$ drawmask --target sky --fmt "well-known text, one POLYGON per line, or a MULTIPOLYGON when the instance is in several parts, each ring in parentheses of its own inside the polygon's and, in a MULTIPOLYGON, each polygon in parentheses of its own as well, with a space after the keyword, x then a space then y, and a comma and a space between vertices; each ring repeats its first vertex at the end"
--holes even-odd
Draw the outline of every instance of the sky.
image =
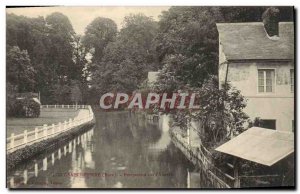
POLYGON ((143 7, 133 6, 123 7, 109 6, 103 7, 105 6, 93 7, 60 7, 38 7, 16 8, 7 8, 6 11, 8 13, 13 13, 17 15, 23 15, 29 17, 34 17, 43 16, 45 17, 50 14, 54 12, 60 12, 67 16, 72 24, 74 29, 77 34, 83 35, 85 30, 86 26, 93 21, 96 17, 104 17, 109 18, 115 21, 118 26, 119 30, 122 26, 123 18, 131 13, 135 14, 140 13, 146 14, 144 15, 148 16, 152 16, 154 20, 158 21, 158 17, 162 11, 169 9, 169 6, 152 6, 143 7))

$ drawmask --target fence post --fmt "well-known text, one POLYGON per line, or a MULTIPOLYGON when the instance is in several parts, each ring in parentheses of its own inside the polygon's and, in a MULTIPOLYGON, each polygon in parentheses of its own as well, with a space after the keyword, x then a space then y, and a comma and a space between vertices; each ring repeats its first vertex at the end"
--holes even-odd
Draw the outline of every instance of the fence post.
POLYGON ((28 143, 27 139, 28 140, 27 136, 28 138, 27 130, 24 130, 24 144, 27 145, 27 141, 28 143))
POLYGON ((38 128, 35 128, 35 140, 39 139, 38 138, 38 128))
POLYGON ((46 105, 46 108, 48 108, 48 105, 46 105))
POLYGON ((10 143, 11 141, 10 146, 12 150, 12 152, 15 146, 14 143, 15 145, 14 133, 11 133, 11 139, 10 143))
POLYGON ((64 108, 64 105, 62 105, 62 108, 64 108))
POLYGON ((47 124, 44 124, 43 127, 43 138, 46 139, 47 137, 47 124))
POLYGON ((52 124, 52 130, 51 128, 52 133, 51 131, 52 135, 55 133, 55 126, 56 125, 52 124))
POLYGON ((56 109, 56 104, 54 106, 56 109))
POLYGON ((73 119, 69 118, 69 128, 72 128, 72 120, 73 119))
POLYGON ((65 119, 64 124, 64 126, 63 127, 65 131, 67 128, 67 121, 65 119))
POLYGON ((68 108, 70 108, 70 105, 68 105, 68 108))
POLYGON ((58 123, 58 129, 60 133, 62 131, 61 126, 61 122, 58 123))

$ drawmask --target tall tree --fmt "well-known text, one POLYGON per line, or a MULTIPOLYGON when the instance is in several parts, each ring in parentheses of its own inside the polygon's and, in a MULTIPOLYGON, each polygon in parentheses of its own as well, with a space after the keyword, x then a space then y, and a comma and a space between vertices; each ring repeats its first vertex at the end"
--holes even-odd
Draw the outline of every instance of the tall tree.
POLYGON ((75 34, 72 26, 68 18, 64 15, 60 13, 56 12, 47 16, 45 20, 48 28, 49 45, 48 56, 48 66, 52 72, 51 79, 52 83, 69 83, 71 79, 77 76, 73 72, 74 68, 76 68, 73 61, 73 38, 75 34))
POLYGON ((103 54, 104 50, 108 43, 114 41, 116 37, 117 33, 117 26, 115 22, 109 18, 97 17, 88 25, 85 32, 85 36, 83 38, 83 43, 86 48, 91 52, 93 56, 92 60, 93 64, 96 64, 100 62, 103 56, 103 54))
MULTIPOLYGON (((164 70, 160 77, 160 82, 169 83, 160 88, 165 90, 172 89, 179 89, 186 86, 195 87, 200 87, 207 78, 211 75, 217 75, 218 67, 218 32, 216 27, 216 23, 223 22, 262 22, 262 14, 268 7, 242 7, 235 6, 231 7, 172 7, 167 11, 163 12, 160 18, 158 35, 156 39, 156 47, 159 54, 159 60, 161 64, 165 66, 163 69, 164 70), (173 74, 173 82, 168 76, 164 76, 169 73, 173 74)), ((277 7, 282 13, 279 17, 279 21, 289 21, 293 20, 293 12, 292 7, 277 7)))
POLYGON ((172 62, 181 61, 181 64, 176 71, 175 78, 179 78, 185 84, 189 84, 190 86, 199 87, 210 74, 216 74, 218 66, 216 62, 218 59, 218 33, 216 27, 216 21, 222 21, 222 15, 218 7, 171 7, 167 12, 163 12, 159 22, 159 33, 157 37, 157 49, 160 55, 159 58, 161 63, 167 65, 167 64, 172 65, 172 62))
POLYGON ((7 63, 7 80, 11 85, 16 86, 18 90, 16 91, 21 92, 26 92, 31 91, 34 89, 35 79, 35 73, 36 73, 30 61, 27 51, 23 50, 21 51, 18 46, 13 46, 15 47, 8 48, 6 63, 7 63))
POLYGON ((124 22, 124 26, 121 30, 115 41, 108 44, 104 52, 101 62, 92 78, 93 85, 99 92, 118 91, 131 92, 138 88, 138 86, 147 76, 147 72, 151 70, 157 69, 156 51, 153 46, 153 42, 157 32, 158 25, 153 19, 142 14, 125 16, 124 22))

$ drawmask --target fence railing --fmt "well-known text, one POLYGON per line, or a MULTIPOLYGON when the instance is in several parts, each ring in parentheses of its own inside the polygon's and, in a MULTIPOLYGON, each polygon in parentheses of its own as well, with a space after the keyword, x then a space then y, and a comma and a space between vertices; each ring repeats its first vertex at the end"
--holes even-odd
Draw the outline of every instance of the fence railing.
POLYGON ((42 105, 40 106, 41 110, 43 108, 63 108, 74 109, 78 108, 79 109, 85 109, 91 106, 89 105, 76 105, 72 104, 74 105, 42 105))
POLYGON ((200 162, 202 168, 207 172, 207 176, 214 184, 217 188, 231 188, 230 184, 233 180, 228 180, 228 178, 224 172, 223 172, 214 165, 211 161, 211 154, 201 143, 199 149, 194 148, 188 143, 187 138, 182 137, 182 135, 176 132, 172 131, 171 130, 172 141, 176 143, 176 144, 190 160, 194 161, 195 164, 200 162))
MULTIPOLYGON (((77 107, 83 108, 89 110, 88 114, 80 115, 79 115, 74 118, 69 118, 69 119, 59 123, 50 125, 45 124, 42 126, 37 127, 33 130, 29 131, 24 129, 23 133, 16 135, 13 133, 6 139, 7 151, 9 153, 13 152, 19 149, 37 142, 48 139, 48 138, 56 136, 73 128, 81 125, 91 121, 93 119, 94 115, 92 110, 90 106, 88 105, 77 105, 77 107)), ((63 105, 42 105, 41 108, 76 108, 76 105, 63 105)))

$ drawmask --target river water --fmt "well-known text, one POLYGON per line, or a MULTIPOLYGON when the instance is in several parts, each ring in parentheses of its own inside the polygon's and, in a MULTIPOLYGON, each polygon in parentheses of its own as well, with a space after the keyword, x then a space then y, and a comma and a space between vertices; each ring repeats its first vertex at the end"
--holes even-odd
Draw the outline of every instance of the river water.
POLYGON ((180 188, 199 187, 198 183, 199 181, 195 168, 184 156, 179 149, 175 147, 169 135, 169 120, 167 116, 161 116, 159 121, 150 121, 141 117, 140 115, 132 114, 125 112, 95 112, 96 123, 94 127, 56 149, 43 154, 19 166, 14 170, 7 173, 7 186, 17 188, 180 188))

